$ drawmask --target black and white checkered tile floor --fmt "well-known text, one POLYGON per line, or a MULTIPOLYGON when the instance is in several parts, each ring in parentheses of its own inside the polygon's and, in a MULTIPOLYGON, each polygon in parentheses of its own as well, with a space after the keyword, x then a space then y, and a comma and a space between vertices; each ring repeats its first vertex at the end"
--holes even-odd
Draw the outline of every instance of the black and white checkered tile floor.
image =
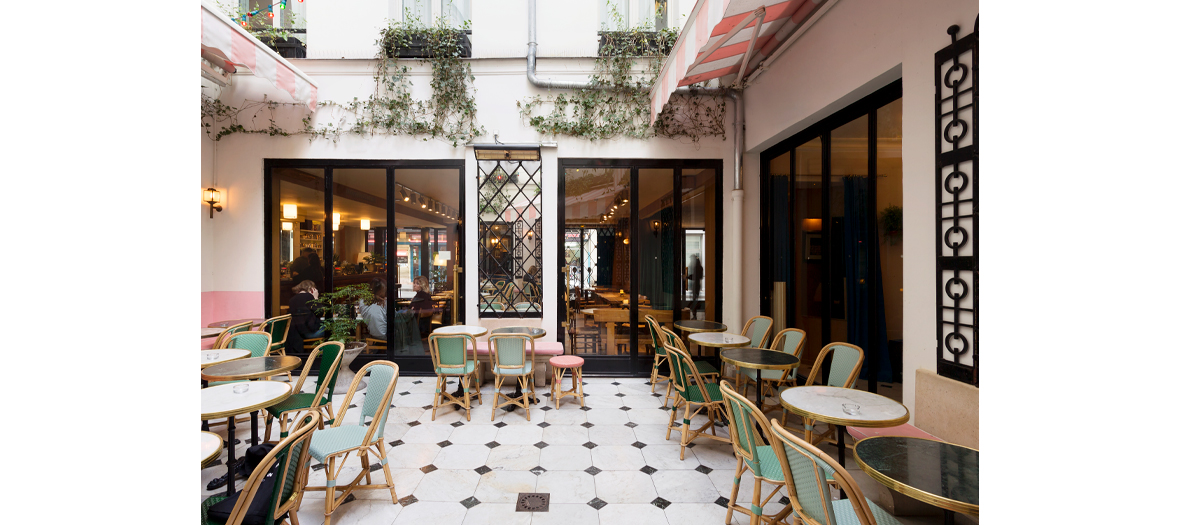
MULTIPOLYGON (((644 378, 585 378, 585 408, 575 398, 563 398, 561 409, 555 409, 544 388, 538 390, 542 405, 532 407, 529 421, 522 410, 498 410, 492 422, 492 384, 483 384, 484 405, 475 404, 468 422, 463 410, 444 406, 431 422, 434 378, 401 377, 383 434, 399 502, 393 503, 387 491, 359 491, 333 515, 333 524, 536 524, 558 523, 567 525, 627 523, 631 525, 704 523, 723 524, 737 464, 731 445, 700 438, 680 458, 679 431, 665 440, 670 408, 663 407, 666 382, 657 383, 656 394, 644 378), (518 493, 539 492, 551 494, 549 512, 515 512, 518 493)), ((312 525, 323 522, 323 492, 306 492, 299 513, 299 522, 312 525)), ((205 491, 207 482, 225 472, 225 451, 217 464, 202 470, 201 499, 225 491, 205 491)), ((748 507, 753 485, 751 473, 745 473, 737 501, 748 507)), ((323 467, 313 460, 309 484, 324 485, 323 467)), ((359 461, 352 457, 340 479, 352 479, 361 468, 359 461)), ((783 498, 765 507, 767 515, 780 511, 787 500, 783 498)), ((749 517, 735 513, 730 523, 748 523, 749 517)), ((239 436, 249 437, 249 425, 239 425, 239 436)), ((382 470, 374 466, 373 480, 384 479, 382 470)), ((248 446, 244 439, 237 450, 241 458, 248 446)), ((357 410, 345 417, 355 422, 357 410)))

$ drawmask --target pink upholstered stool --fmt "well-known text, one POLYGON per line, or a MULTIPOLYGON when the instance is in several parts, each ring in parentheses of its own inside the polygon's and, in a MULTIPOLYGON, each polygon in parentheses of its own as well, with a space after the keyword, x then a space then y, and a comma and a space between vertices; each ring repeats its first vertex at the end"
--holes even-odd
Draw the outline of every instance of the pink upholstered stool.
POLYGON ((572 355, 563 355, 550 358, 549 364, 553 371, 553 381, 551 385, 551 394, 555 402, 556 408, 560 408, 560 399, 565 396, 573 396, 579 399, 583 408, 585 406, 582 388, 582 367, 585 359, 572 355), (573 382, 571 390, 567 391, 561 389, 561 382, 567 370, 573 371, 571 377, 573 382))

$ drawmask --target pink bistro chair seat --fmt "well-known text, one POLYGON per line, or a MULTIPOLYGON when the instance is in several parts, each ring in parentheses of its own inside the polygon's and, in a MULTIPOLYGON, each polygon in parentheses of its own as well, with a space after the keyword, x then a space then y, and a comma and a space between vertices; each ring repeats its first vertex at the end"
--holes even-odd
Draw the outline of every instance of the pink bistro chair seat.
POLYGON ((904 424, 898 426, 881 428, 845 427, 851 437, 858 441, 869 437, 882 436, 895 436, 912 437, 929 439, 939 441, 943 440, 910 424, 904 424))
POLYGON ((563 355, 554 357, 549 360, 550 365, 555 368, 575 368, 580 367, 584 364, 584 360, 582 357, 571 355, 563 355))

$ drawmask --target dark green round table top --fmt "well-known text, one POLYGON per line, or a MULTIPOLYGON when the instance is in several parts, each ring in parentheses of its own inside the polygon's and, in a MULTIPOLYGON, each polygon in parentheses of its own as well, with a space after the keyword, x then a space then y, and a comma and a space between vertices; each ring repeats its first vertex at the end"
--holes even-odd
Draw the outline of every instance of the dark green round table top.
POLYGON ((742 347, 722 350, 720 356, 722 360, 743 368, 762 369, 787 369, 797 367, 801 361, 795 356, 785 352, 756 348, 742 347))
POLYGON ((211 381, 226 381, 254 379, 276 375, 287 372, 299 367, 302 362, 301 358, 293 356, 269 356, 263 357, 241 359, 211 366, 202 371, 202 378, 211 381))
POLYGON ((979 511, 979 451, 950 443, 920 438, 897 436, 877 436, 860 440, 853 448, 858 463, 867 474, 888 487, 915 498, 949 510, 977 515, 979 511))
POLYGON ((726 324, 704 320, 681 320, 674 323, 674 327, 678 328, 685 331, 694 332, 723 332, 727 330, 726 324))

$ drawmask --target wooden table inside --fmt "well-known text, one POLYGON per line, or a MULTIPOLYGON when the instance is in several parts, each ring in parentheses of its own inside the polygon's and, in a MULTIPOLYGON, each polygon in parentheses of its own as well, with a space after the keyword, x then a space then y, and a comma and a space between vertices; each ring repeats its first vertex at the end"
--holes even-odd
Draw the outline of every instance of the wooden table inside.
MULTIPOLYGON (((630 323, 630 308, 595 308, 581 311, 591 315, 595 322, 603 324, 606 330, 605 339, 605 347, 607 355, 617 355, 616 327, 617 323, 630 323)), ((644 316, 649 315, 662 326, 671 329, 673 310, 654 310, 640 307, 638 317, 640 326, 645 329, 644 316)), ((686 309, 683 315, 688 315, 686 309)))

